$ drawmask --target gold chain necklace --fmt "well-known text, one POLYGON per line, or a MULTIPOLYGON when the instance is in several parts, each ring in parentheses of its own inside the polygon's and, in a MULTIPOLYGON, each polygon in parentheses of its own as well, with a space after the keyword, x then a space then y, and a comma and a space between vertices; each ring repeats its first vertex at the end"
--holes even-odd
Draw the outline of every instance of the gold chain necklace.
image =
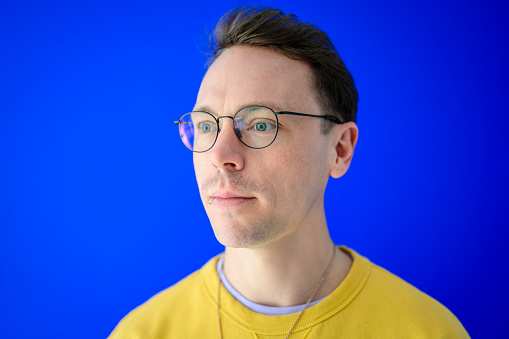
MULTIPOLYGON (((299 314, 296 319, 285 338, 288 339, 291 333, 295 327, 299 320, 311 301, 314 297, 320 288, 327 277, 330 271, 333 261, 335 257, 336 249, 333 242, 333 254, 331 259, 329 263, 319 281, 313 290, 305 305, 302 310, 299 314)), ((221 280, 218 274, 219 278, 218 282, 217 301, 217 313, 219 329, 219 335, 220 339, 222 339, 222 332, 220 314, 220 292, 221 280)))

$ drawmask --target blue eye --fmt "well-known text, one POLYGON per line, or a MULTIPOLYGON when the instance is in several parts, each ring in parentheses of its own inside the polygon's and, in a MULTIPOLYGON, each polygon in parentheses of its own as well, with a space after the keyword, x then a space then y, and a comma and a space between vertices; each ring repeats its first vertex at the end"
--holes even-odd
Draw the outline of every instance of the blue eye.
POLYGON ((275 124, 270 122, 264 121, 256 121, 258 122, 253 122, 251 125, 252 127, 248 129, 251 130, 255 132, 266 132, 268 131, 276 128, 275 124))
POLYGON ((256 131, 265 131, 267 129, 267 125, 266 123, 258 122, 260 123, 256 123, 255 128, 256 131))
POLYGON ((209 123, 204 123, 200 124, 201 131, 204 133, 207 133, 213 130, 213 126, 209 123))

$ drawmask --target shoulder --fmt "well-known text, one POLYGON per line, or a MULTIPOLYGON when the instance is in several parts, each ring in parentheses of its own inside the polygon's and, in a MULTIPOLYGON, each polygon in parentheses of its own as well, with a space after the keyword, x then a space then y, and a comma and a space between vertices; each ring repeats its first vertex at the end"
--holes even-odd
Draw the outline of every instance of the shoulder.
POLYGON ((362 292, 359 296, 359 302, 371 305, 372 309, 370 313, 371 318, 381 322, 389 329, 395 333, 411 333, 415 338, 425 333, 426 337, 443 338, 449 337, 460 338, 470 338, 461 323, 450 310, 433 298, 394 274, 381 267, 369 262, 370 268, 370 273, 362 292))
POLYGON ((428 295, 396 275, 381 267, 371 263, 372 268, 370 278, 367 283, 367 288, 370 290, 377 290, 379 295, 385 298, 389 298, 387 307, 396 307, 404 309, 408 311, 411 309, 417 312, 425 312, 432 309, 434 312, 445 313, 449 312, 446 307, 433 298, 428 295))
POLYGON ((213 258, 199 270, 193 273, 172 286, 158 293, 133 310, 122 319, 111 334, 109 339, 126 338, 151 337, 174 337, 176 333, 172 336, 172 332, 191 319, 198 319, 203 318, 203 312, 209 312, 214 309, 213 300, 206 293, 203 285, 207 275, 213 272, 214 265, 217 260, 213 258))

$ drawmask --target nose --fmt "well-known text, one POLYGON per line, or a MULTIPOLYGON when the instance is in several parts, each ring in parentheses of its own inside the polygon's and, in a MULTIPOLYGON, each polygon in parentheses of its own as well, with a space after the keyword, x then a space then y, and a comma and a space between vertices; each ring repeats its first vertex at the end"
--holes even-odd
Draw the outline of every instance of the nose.
POLYGON ((244 153, 246 149, 236 134, 233 127, 233 118, 229 116, 222 116, 217 118, 218 120, 222 118, 230 118, 228 119, 224 119, 215 143, 213 147, 208 151, 210 160, 214 166, 220 170, 234 170, 239 171, 244 168, 244 153))

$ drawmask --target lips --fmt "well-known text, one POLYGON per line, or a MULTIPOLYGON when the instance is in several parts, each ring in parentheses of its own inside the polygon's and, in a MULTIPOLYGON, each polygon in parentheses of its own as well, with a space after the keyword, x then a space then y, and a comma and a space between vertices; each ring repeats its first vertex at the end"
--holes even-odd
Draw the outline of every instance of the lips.
POLYGON ((208 202, 215 207, 222 208, 229 208, 241 205, 250 202, 256 198, 243 194, 241 194, 231 191, 217 191, 210 194, 211 198, 208 202))

